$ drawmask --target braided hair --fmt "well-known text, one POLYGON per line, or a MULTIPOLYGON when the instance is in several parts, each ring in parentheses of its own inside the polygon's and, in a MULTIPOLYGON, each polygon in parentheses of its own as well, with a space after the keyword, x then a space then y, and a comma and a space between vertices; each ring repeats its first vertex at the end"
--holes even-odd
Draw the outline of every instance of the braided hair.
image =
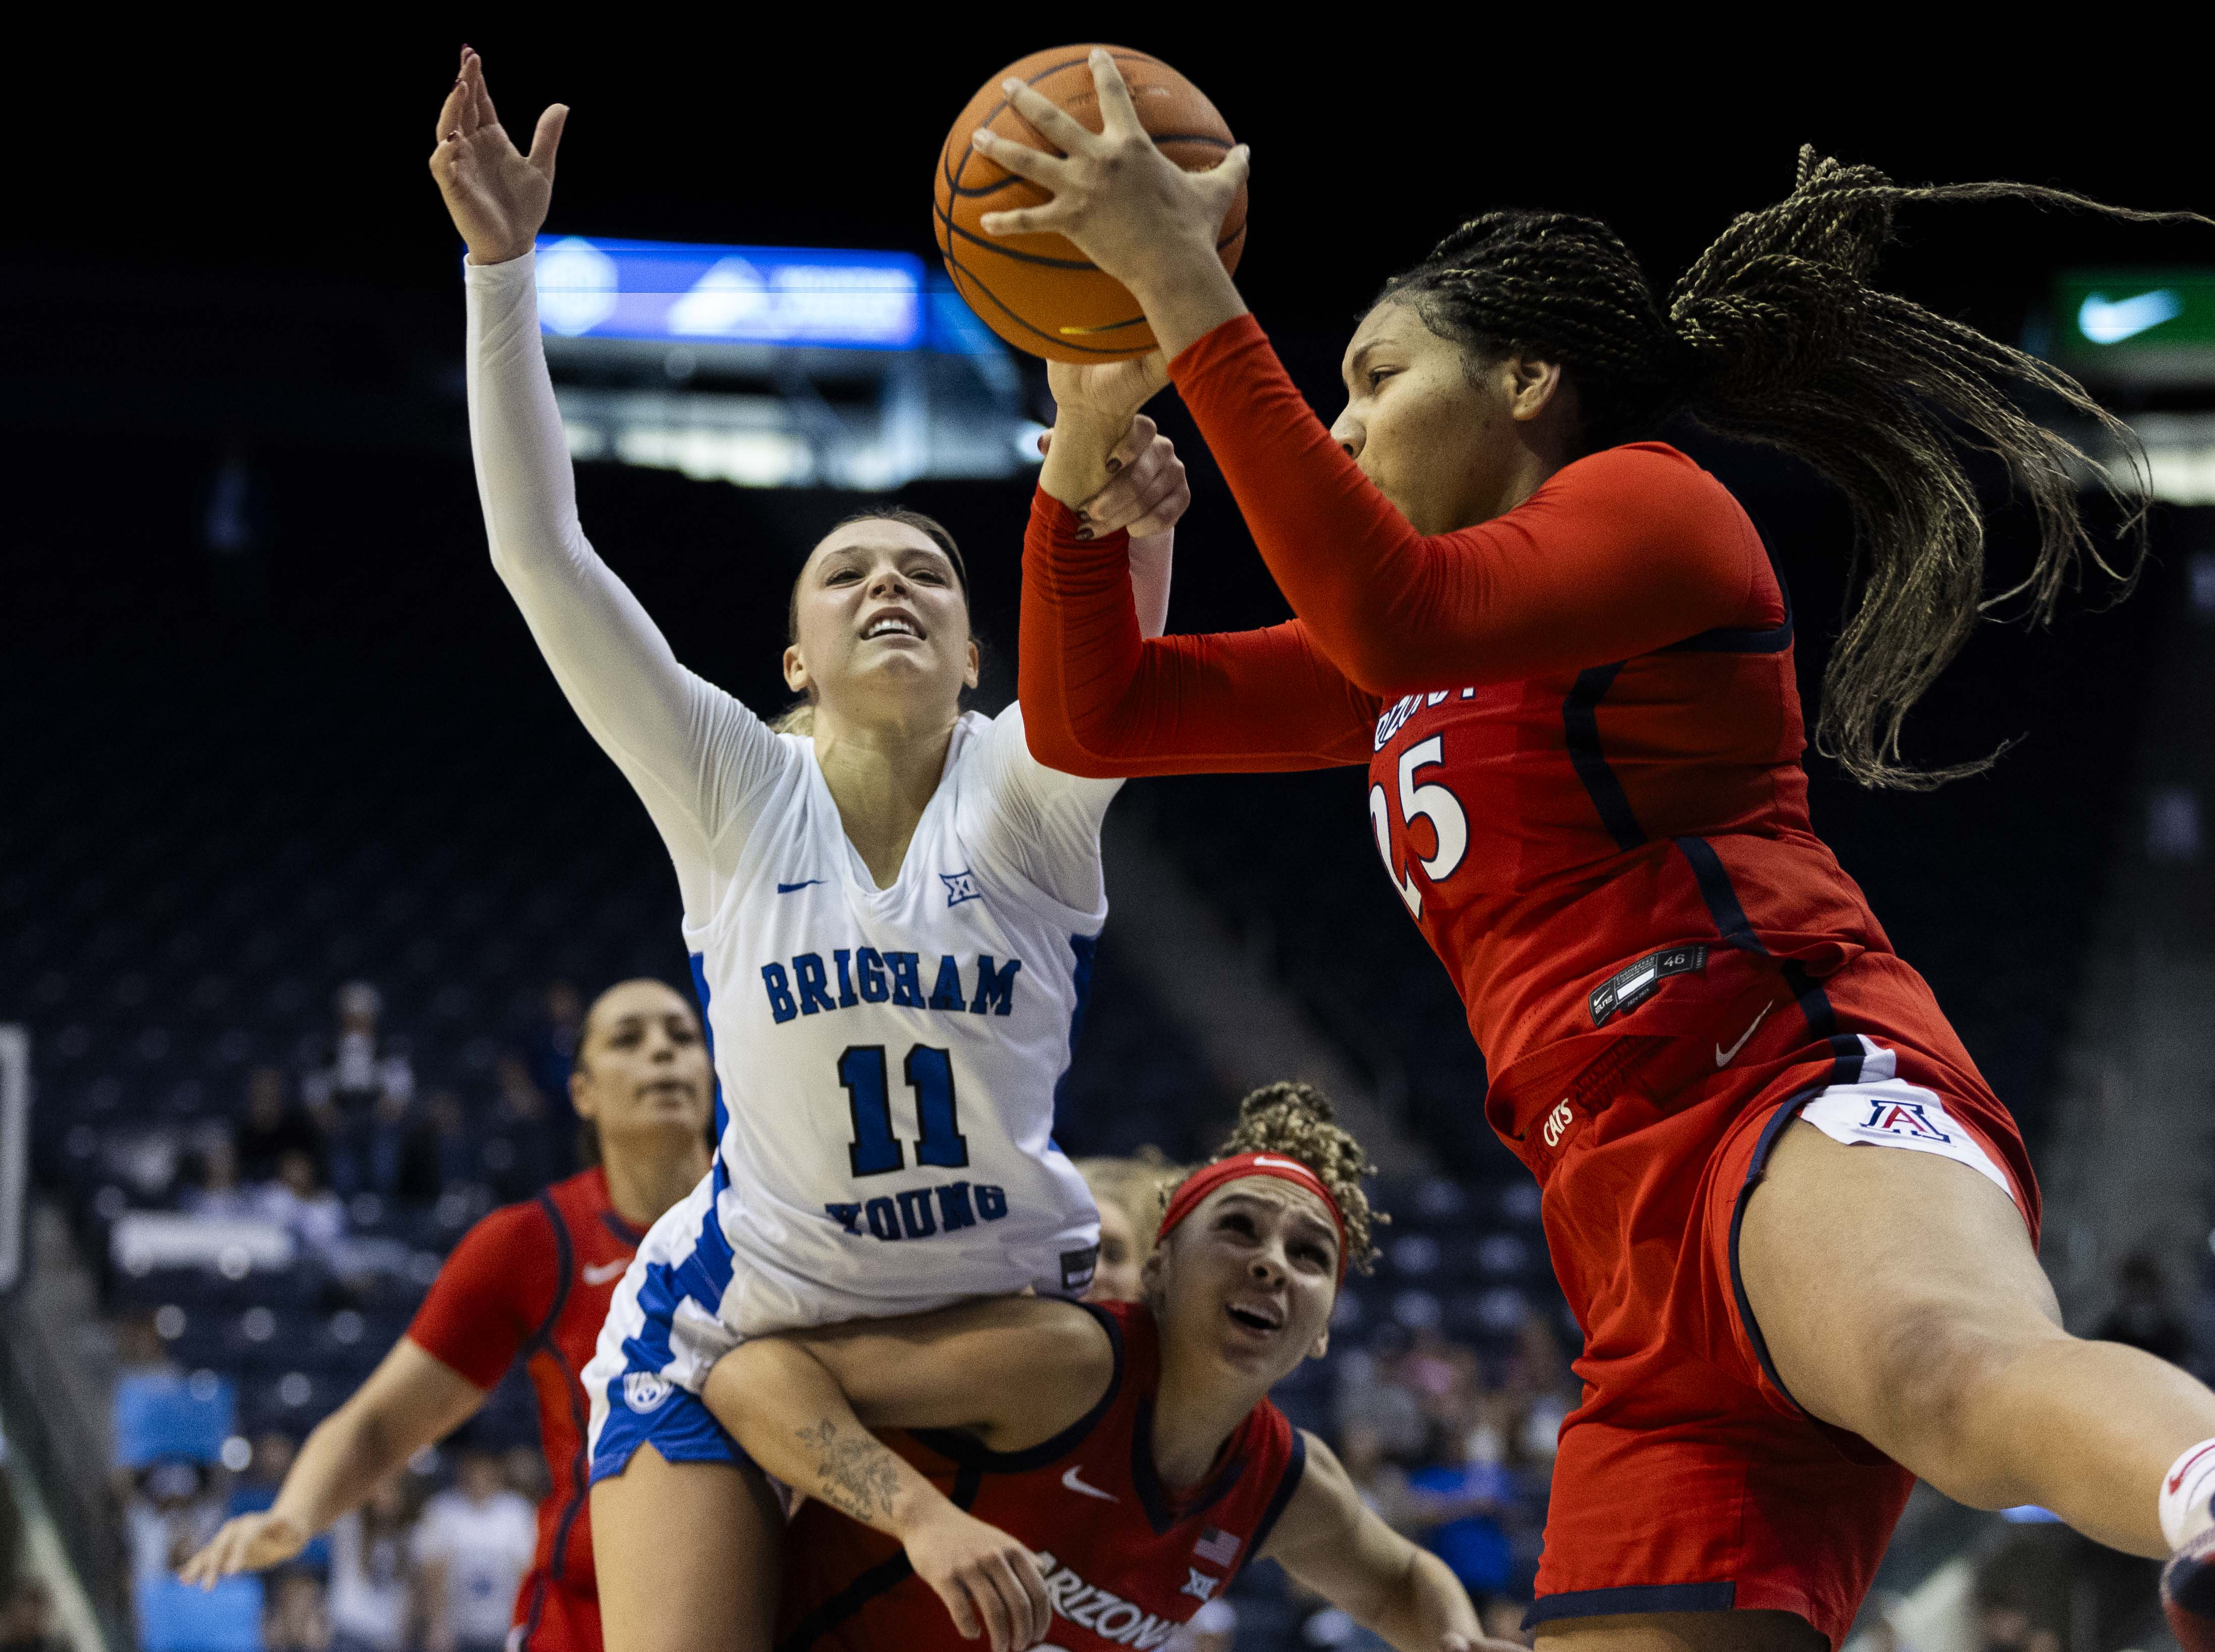
POLYGON ((2127 593, 2144 557, 2144 476, 2136 438, 2065 372, 1869 282, 1903 202, 2018 199, 2142 222, 2197 218, 2114 207, 2059 189, 2008 182, 1903 187, 1870 166, 1848 166, 1805 146, 1792 193, 1780 203, 1738 217, 1660 300, 1627 245, 1603 222, 1560 212, 1493 212, 1466 223, 1384 289, 1377 300, 1409 303, 1431 330, 1486 360, 1521 350, 1560 363, 1577 395, 1582 451, 1643 438, 1679 413, 1725 436, 1762 443, 1802 458, 1846 495, 1855 525, 1854 596, 1825 673, 1815 744, 1863 785, 1924 789, 1989 767, 1991 758, 1926 771, 1903 763, 1899 743, 1903 717, 1964 645, 1980 613, 2018 598, 2030 622, 2049 621, 2086 560, 2127 593), (1966 445, 1996 455, 2034 509, 2040 531, 2035 562, 2021 583, 1987 598, 1984 591, 1985 522, 1960 451, 1966 445), (2049 394, 2100 427, 2128 456, 2130 476, 2121 484, 2071 442, 2027 418, 2009 396, 2010 387, 2049 394), (2083 525, 2072 478, 2089 471, 2122 507, 2124 555, 2111 563, 2083 525))
MULTIPOLYGON (((1249 1153, 1267 1153, 1295 1160, 1310 1169, 1330 1192, 1344 1223, 1348 1265, 1365 1274, 1372 1269, 1376 1251, 1374 1229, 1391 1219, 1372 1207, 1360 1182, 1377 1170, 1354 1136, 1334 1122, 1334 1106, 1323 1091, 1304 1082, 1282 1081, 1256 1089, 1242 1099, 1237 1124, 1207 1162, 1212 1163, 1249 1153)), ((1181 1179, 1163 1180, 1158 1193, 1162 1210, 1165 1212, 1181 1179)))

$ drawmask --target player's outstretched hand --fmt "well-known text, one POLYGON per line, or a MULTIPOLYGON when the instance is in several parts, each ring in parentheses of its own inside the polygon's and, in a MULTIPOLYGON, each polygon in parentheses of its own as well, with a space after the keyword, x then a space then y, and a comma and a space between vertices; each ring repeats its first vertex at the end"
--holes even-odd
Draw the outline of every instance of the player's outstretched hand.
POLYGON ((1095 48, 1089 60, 1104 126, 1095 136, 1037 90, 1012 77, 1002 86, 1011 104, 1061 155, 1055 156, 979 127, 971 139, 977 150, 1003 168, 1051 191, 1054 199, 1042 206, 987 213, 979 221, 986 234, 998 236, 1052 231, 1064 235, 1102 270, 1136 290, 1217 260, 1216 238, 1249 169, 1249 149, 1238 144, 1213 169, 1188 173, 1160 150, 1138 119, 1126 86, 1108 51, 1095 48))
POLYGON ((948 1503, 936 1505, 921 1526, 902 1535, 912 1569, 942 1599, 963 1638, 987 1637, 992 1652, 1024 1652, 1044 1639, 1052 1621, 1052 1610, 1038 1564, 1030 1551, 1006 1533, 948 1503))
MULTIPOLYGON (((1135 416, 1127 433, 1109 455, 1107 464, 1111 480, 1076 510, 1083 537, 1091 537, 1127 529, 1133 541, 1170 532, 1192 501, 1184 467, 1169 439, 1160 434, 1152 420, 1142 415, 1135 416)), ((1050 450, 1051 433, 1040 439, 1041 452, 1050 450)))
POLYGON ((297 1520, 269 1510, 236 1517, 224 1523, 208 1544, 179 1569, 181 1581, 212 1590, 222 1578, 242 1571, 261 1570, 294 1558, 305 1546, 310 1535, 297 1520))
POLYGON ((549 206, 556 150, 568 108, 551 104, 539 117, 528 154, 519 151, 500 125, 486 85, 482 58, 470 47, 463 47, 460 72, 440 111, 430 168, 473 262, 482 265, 507 261, 531 250, 549 206))

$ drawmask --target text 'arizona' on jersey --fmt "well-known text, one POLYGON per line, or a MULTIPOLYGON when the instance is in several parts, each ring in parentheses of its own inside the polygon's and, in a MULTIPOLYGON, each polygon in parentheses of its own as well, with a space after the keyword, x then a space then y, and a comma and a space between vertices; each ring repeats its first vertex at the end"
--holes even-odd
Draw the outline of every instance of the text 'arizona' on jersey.
MULTIPOLYGON (((1161 1483, 1154 1467, 1152 1420, 1160 1378, 1159 1334, 1150 1308, 1137 1303, 1083 1304, 1101 1322, 1116 1348, 1115 1376, 1093 1410, 1053 1439, 1023 1452, 996 1452, 955 1430, 886 1431, 885 1440, 968 1513, 1019 1539, 1037 1553, 1054 1617, 1045 1647, 1067 1652, 1148 1651, 1163 1646, 1264 1547, 1305 1473, 1306 1442, 1281 1411, 1265 1399, 1237 1424, 1206 1480, 1180 1497, 1161 1483)), ((796 1514, 788 1536, 776 1643, 779 1652, 861 1652, 882 1647, 927 1652, 968 1648, 940 1599, 914 1572, 899 1542, 811 1499, 796 1514)))

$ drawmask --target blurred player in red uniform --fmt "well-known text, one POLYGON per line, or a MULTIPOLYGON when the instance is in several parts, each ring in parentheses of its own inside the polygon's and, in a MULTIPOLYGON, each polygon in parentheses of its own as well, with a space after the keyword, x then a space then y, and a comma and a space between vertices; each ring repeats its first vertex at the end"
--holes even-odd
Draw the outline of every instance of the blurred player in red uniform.
MULTIPOLYGON (((1899 721, 1973 628, 1982 596, 1983 526, 1954 433, 2003 462, 2043 533, 2022 595, 2048 615, 2088 546, 2069 473, 2081 455, 2015 410, 2012 390, 2028 383, 2128 439, 2064 374, 1867 282, 1899 205, 1951 196, 2093 203, 2013 184, 1914 189, 1807 154, 1789 199, 1738 219, 1661 303, 1607 226, 1565 214, 1500 212, 1470 222, 1384 289, 1346 352, 1347 408, 1328 432, 1304 404, 1213 253, 1213 239, 1246 159, 1186 175, 1146 141, 1106 54, 1093 58, 1105 128, 1091 134, 1026 88, 1010 95, 1060 157, 982 133, 979 150, 1053 192, 1050 204, 987 218, 991 234, 1058 230, 1134 292, 1296 621, 1260 632, 1141 642, 1119 586, 1121 545, 1072 512, 1129 519, 1109 462, 1162 359, 1052 372, 1059 415, 1028 545, 1020 692, 1041 760, 1095 775, 1370 765, 1370 815, 1393 886, 1459 986, 1493 1079, 1487 1115, 1538 1178, 1555 1268, 1585 1330, 1585 1402, 1564 1425, 1533 1619, 1543 1646, 1803 1649, 1844 1637, 1916 1474, 1973 1505, 2042 1504, 2101 1541, 2150 1556, 2181 1549, 2185 1596, 2215 1513, 2215 1393, 2137 1349, 2068 1337, 2035 1255, 2039 1196, 2017 1127, 1807 820, 1790 607, 1756 527, 1727 491, 1679 451, 1643 438, 1676 412, 1803 458, 1848 495, 1868 575, 1831 660, 1818 737, 1865 783, 1927 784, 1898 757, 1899 721)), ((2171 1612, 2190 1646, 2209 1645, 2206 1624, 2171 1612)))
POLYGON ((476 1412, 519 1354, 537 1392, 550 1489, 540 1509, 537 1552, 518 1594, 511 1652, 597 1652, 602 1643, 585 1479, 586 1397, 578 1376, 591 1357, 612 1294, 646 1229, 705 1176, 712 1079, 697 1016, 684 997, 658 980, 632 980, 609 989, 590 1008, 580 1040, 570 1096, 597 1135, 600 1164, 483 1218, 454 1248, 408 1330, 361 1388, 310 1434, 271 1509, 230 1520, 181 1575, 209 1584, 224 1574, 282 1564, 420 1448, 444 1438, 476 1412))
POLYGON ((1248 1097, 1237 1128, 1212 1163, 1182 1179, 1159 1222, 1160 1246, 1147 1257, 1140 1301, 1078 1304, 1039 1298, 1000 1298, 936 1313, 752 1341, 721 1359, 708 1383, 708 1403, 762 1465, 808 1495, 788 1542, 777 1640, 781 1652, 956 1649, 982 1632, 996 1652, 1051 1641, 1066 1652, 1158 1648, 1256 1556, 1267 1555, 1405 1652, 1484 1652, 1472 1604, 1445 1564, 1393 1532, 1366 1507, 1328 1447, 1292 1427, 1267 1391, 1305 1358, 1320 1356, 1346 1263, 1368 1264, 1371 1224, 1359 1145, 1329 1121, 1328 1103, 1305 1085, 1278 1084, 1248 1097))

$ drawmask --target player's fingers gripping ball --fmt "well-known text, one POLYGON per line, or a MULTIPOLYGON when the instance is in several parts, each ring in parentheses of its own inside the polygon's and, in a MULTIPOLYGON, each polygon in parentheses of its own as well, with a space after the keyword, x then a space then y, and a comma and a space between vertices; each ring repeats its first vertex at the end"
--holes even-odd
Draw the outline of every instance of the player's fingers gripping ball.
MULTIPOLYGON (((1087 55, 1097 47, 1078 45, 1031 54, 991 77, 955 120, 941 155, 935 181, 935 231, 950 276, 973 310, 1007 342, 1029 353, 1059 361, 1092 363, 1127 359, 1154 349, 1156 340, 1138 305, 1121 283, 1099 269, 1064 236, 1049 232, 990 236, 980 225, 985 214, 1046 205, 1053 193, 977 151, 971 138, 979 129, 1052 156, 1064 153, 1011 103, 1001 87, 1007 78, 1022 80, 1093 135, 1105 126, 1087 55)), ((1222 163, 1235 144, 1228 127, 1208 99, 1173 68, 1145 54, 1123 48, 1109 50, 1141 124, 1161 151, 1187 171, 1208 171, 1222 163)), ((1217 249, 1226 270, 1235 270, 1246 238, 1247 194, 1241 183, 1217 233, 1217 249)))

